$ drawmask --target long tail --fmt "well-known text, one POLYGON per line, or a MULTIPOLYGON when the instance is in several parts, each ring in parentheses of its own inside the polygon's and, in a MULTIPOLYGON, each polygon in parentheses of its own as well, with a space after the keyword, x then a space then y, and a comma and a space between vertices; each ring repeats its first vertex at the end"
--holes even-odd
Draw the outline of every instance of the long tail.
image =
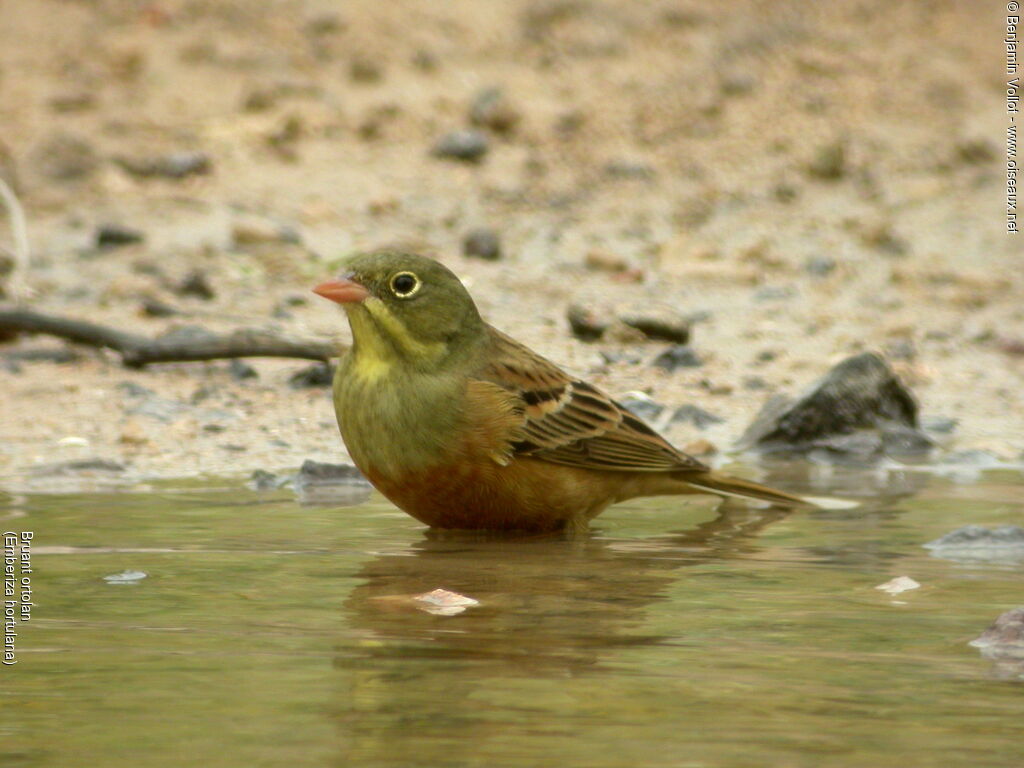
POLYGON ((729 475, 712 472, 706 472, 689 476, 682 479, 695 489, 722 496, 757 499, 784 506, 817 507, 827 509, 840 509, 856 507, 857 502, 827 497, 800 496, 771 488, 751 481, 729 475))

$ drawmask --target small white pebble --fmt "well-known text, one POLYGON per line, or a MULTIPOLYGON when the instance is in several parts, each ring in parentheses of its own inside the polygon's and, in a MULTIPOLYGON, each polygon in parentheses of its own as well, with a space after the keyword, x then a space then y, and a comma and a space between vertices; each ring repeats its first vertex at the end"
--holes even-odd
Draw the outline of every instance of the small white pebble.
POLYGON ((893 595, 919 588, 922 585, 910 577, 906 576, 898 576, 883 584, 876 586, 875 589, 887 592, 888 594, 893 595))
POLYGON ((80 447, 85 447, 90 444, 87 438, 76 436, 68 436, 58 440, 56 445, 63 447, 69 446, 80 447))
POLYGON ((472 607, 481 604, 477 600, 442 588, 438 588, 412 598, 420 604, 416 606, 426 612, 436 615, 449 616, 456 615, 465 611, 467 607, 472 607))
POLYGON ((146 572, 136 571, 122 571, 124 572, 108 575, 103 577, 106 582, 111 584, 134 583, 139 581, 147 577, 146 572))

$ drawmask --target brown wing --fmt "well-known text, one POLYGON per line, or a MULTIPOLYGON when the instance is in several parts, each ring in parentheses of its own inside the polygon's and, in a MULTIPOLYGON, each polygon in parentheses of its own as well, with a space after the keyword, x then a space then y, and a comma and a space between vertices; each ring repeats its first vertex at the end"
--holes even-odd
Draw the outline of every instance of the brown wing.
POLYGON ((556 463, 585 468, 627 471, 661 472, 686 470, 703 471, 708 469, 704 464, 676 449, 642 421, 592 385, 568 375, 554 364, 491 327, 492 348, 487 365, 477 376, 513 394, 522 404, 523 422, 511 446, 513 452, 556 463))

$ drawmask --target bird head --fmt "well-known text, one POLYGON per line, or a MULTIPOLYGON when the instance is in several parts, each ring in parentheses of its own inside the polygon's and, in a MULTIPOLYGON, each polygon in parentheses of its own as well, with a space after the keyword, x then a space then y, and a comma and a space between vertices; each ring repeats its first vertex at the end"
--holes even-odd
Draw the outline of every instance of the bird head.
POLYGON ((397 361, 416 367, 436 366, 482 336, 483 322, 471 297, 457 277, 445 266, 434 260, 415 254, 387 250, 356 255, 345 261, 340 276, 314 287, 314 292, 341 305, 345 309, 353 333, 353 349, 357 356, 365 356, 382 361, 397 361))

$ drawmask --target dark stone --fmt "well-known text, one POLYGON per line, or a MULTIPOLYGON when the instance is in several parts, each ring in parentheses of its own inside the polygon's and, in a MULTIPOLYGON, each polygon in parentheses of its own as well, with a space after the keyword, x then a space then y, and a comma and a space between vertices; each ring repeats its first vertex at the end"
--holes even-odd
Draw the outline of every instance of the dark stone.
POLYGON ((796 289, 792 286, 787 285, 783 286, 764 286, 756 290, 753 295, 753 299, 760 302, 767 301, 785 300, 791 298, 796 294, 796 289))
POLYGON ((289 377, 289 386, 296 389, 332 386, 334 374, 334 366, 327 363, 319 362, 306 367, 289 377))
POLYGON ((90 458, 42 465, 32 468, 32 474, 44 476, 63 476, 72 475, 82 472, 97 472, 120 473, 125 471, 126 467, 117 461, 100 458, 90 458))
POLYGON ((679 407, 673 415, 671 420, 673 423, 680 422, 690 422, 699 429, 703 429, 713 424, 722 423, 724 419, 696 406, 687 404, 679 407))
POLYGON ((836 262, 832 257, 826 256, 815 256, 809 258, 805 263, 804 268, 807 273, 816 277, 824 277, 832 273, 836 267, 836 262))
POLYGON ((642 363, 642 357, 638 354, 630 350, 600 350, 599 354, 606 364, 615 364, 619 363, 631 365, 636 365, 642 363))
POLYGON ((365 83, 377 83, 383 79, 383 71, 380 65, 377 61, 367 58, 357 56, 351 60, 349 67, 349 73, 350 77, 354 82, 365 83))
POLYGON ((624 407, 639 418, 647 422, 653 421, 665 411, 665 406, 658 403, 648 398, 644 398, 629 396, 619 401, 619 404, 624 407))
POLYGON ((968 164, 980 164, 990 162, 996 159, 998 153, 995 144, 988 139, 980 138, 966 139, 959 142, 956 147, 956 151, 959 159, 968 164))
POLYGON ((97 229, 95 241, 98 248, 115 248, 120 246, 141 243, 146 239, 144 233, 133 228, 117 224, 103 224, 97 229))
POLYGON ((641 332, 649 339, 672 342, 678 345, 685 345, 690 341, 691 323, 687 318, 672 314, 642 314, 623 313, 619 317, 622 323, 641 332))
POLYGON ((95 107, 97 102, 95 95, 87 91, 71 91, 63 93, 57 94, 49 99, 49 105, 54 112, 63 113, 69 113, 87 111, 95 107))
POLYGON ((254 368, 240 359, 235 358, 230 361, 228 368, 230 376, 235 380, 239 381, 258 378, 258 374, 254 368))
POLYGON ((579 339, 583 341, 594 341, 599 340, 610 325, 610 320, 598 318, 593 311, 580 305, 575 304, 568 307, 567 317, 572 333, 579 339))
POLYGON ((275 474, 262 469, 258 469, 253 472, 247 485, 251 490, 261 491, 274 490, 279 488, 288 480, 280 478, 275 474))
POLYGON ((479 162, 489 150, 489 143, 486 136, 481 131, 464 129, 450 132, 439 139, 432 149, 432 154, 440 158, 457 160, 472 163, 479 162))
POLYGON ((316 484, 345 482, 350 483, 368 484, 367 480, 355 466, 347 464, 322 463, 307 459, 303 463, 293 481, 297 486, 303 484, 316 484))
POLYGON ((912 360, 916 358, 917 352, 916 347, 913 341, 909 339, 898 339, 886 346, 886 358, 900 360, 912 360))
POLYGON ((1001 460, 991 452, 980 449, 971 449, 957 452, 945 457, 945 463, 955 465, 959 465, 982 468, 994 468, 1002 464, 1001 460))
POLYGON ((488 129, 500 134, 512 133, 520 119, 520 114, 509 102, 500 88, 496 87, 490 87, 481 90, 473 97, 469 110, 469 119, 471 124, 475 126, 488 129))
POLYGON ((784 182, 780 182, 774 187, 773 192, 775 199, 782 203, 788 204, 796 200, 799 195, 799 190, 796 186, 784 182))
POLYGON ((501 248, 499 236, 492 228, 478 228, 466 233, 462 243, 464 255, 487 260, 498 260, 501 256, 501 248))
POLYGON ((926 416, 921 419, 922 427, 928 431, 943 434, 952 433, 958 424, 958 420, 953 418, 942 416, 936 416, 926 416))
POLYGON ((292 478, 293 487, 302 504, 316 503, 348 505, 361 503, 369 497, 371 490, 370 484, 358 469, 352 465, 323 463, 306 460, 300 469, 299 473, 292 478))
POLYGON ((171 305, 155 297, 145 297, 142 302, 142 310, 145 315, 152 317, 168 317, 180 314, 180 311, 171 305))
POLYGON ((52 136, 39 147, 35 154, 40 172, 49 178, 60 181, 80 180, 91 176, 99 166, 99 158, 92 145, 83 139, 69 134, 59 133, 52 136))
POLYGON ((77 362, 83 358, 81 354, 73 349, 65 348, 37 348, 33 349, 15 349, 5 355, 5 360, 16 363, 21 362, 49 362, 59 364, 65 364, 77 362))
POLYGON ((1008 657, 1024 660, 1024 606, 1010 610, 1000 615, 992 626, 987 629, 977 638, 969 643, 972 647, 979 648, 984 656, 988 658, 1008 657))
POLYGON ((746 95, 752 92, 757 84, 757 81, 752 74, 745 72, 727 72, 719 76, 719 88, 722 94, 726 96, 741 96, 746 95))
POLYGON ((605 164, 604 169, 604 174, 610 178, 617 179, 648 181, 654 178, 656 174, 654 168, 650 165, 645 163, 626 160, 613 160, 605 164))
POLYGON ((117 388, 129 397, 154 397, 156 396, 154 391, 134 382, 128 381, 122 381, 117 384, 117 388))
POLYGON ((758 376, 746 376, 743 380, 743 387, 749 390, 757 390, 766 389, 768 385, 767 381, 762 377, 758 376))
POLYGON ((919 427, 917 401, 886 362, 875 353, 863 353, 842 361, 795 401, 782 395, 770 399, 741 438, 740 447, 768 452, 805 452, 822 449, 839 454, 852 454, 863 457, 880 455, 886 452, 921 453, 931 449, 935 444, 919 427))
POLYGON ((1002 614, 996 619, 995 623, 969 644, 978 649, 983 657, 993 662, 993 675, 999 679, 1020 681, 1024 679, 1024 607, 1018 607, 1002 614))
POLYGON ((176 289, 177 294, 184 296, 191 296, 208 301, 214 299, 216 295, 211 285, 205 272, 200 269, 195 269, 186 275, 176 289))
POLYGON ((806 169, 810 176, 819 180, 834 181, 838 180, 846 174, 847 168, 846 146, 844 142, 837 140, 819 147, 806 169))
POLYGON ((1002 526, 990 529, 979 525, 966 525, 923 546, 932 551, 935 556, 952 559, 989 560, 996 560, 1000 561, 1024 559, 1024 528, 1017 526, 1002 526))
POLYGON ((889 454, 902 455, 925 454, 935 447, 935 442, 924 432, 918 427, 910 427, 903 425, 888 425, 881 433, 884 451, 889 454))
POLYGON ((212 161, 209 155, 200 151, 180 151, 151 157, 121 157, 115 158, 115 162, 128 173, 136 177, 145 178, 159 177, 178 180, 189 176, 209 173, 212 168, 212 161))
POLYGON ((691 347, 681 344, 677 344, 670 347, 659 354, 654 360, 652 364, 669 372, 673 372, 680 368, 689 368, 702 366, 702 362, 694 352, 691 347))

